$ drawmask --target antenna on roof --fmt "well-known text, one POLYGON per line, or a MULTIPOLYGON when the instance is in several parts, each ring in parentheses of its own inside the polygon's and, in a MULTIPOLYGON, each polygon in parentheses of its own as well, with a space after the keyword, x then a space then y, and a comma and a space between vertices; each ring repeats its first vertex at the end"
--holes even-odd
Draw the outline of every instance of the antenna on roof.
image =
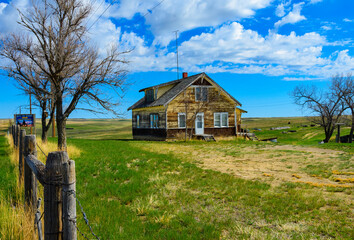
POLYGON ((176 30, 175 32, 174 30, 176 37, 176 56, 177 60, 176 58, 177 62, 177 79, 179 79, 179 71, 178 56, 178 31, 180 30, 176 30))

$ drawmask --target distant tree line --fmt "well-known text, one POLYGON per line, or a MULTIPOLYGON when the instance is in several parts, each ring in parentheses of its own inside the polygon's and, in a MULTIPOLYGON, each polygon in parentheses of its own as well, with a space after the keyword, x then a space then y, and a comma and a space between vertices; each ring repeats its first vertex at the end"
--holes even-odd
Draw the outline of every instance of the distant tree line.
POLYGON ((330 139, 334 131, 337 124, 347 120, 347 115, 351 116, 351 128, 349 136, 349 142, 352 143, 354 128, 354 82, 352 74, 347 74, 346 76, 338 74, 332 77, 330 85, 327 90, 321 90, 313 86, 303 86, 305 85, 298 86, 293 90, 292 95, 295 103, 311 111, 314 116, 310 118, 312 122, 320 125, 324 129, 325 137, 324 142, 327 143, 330 139))

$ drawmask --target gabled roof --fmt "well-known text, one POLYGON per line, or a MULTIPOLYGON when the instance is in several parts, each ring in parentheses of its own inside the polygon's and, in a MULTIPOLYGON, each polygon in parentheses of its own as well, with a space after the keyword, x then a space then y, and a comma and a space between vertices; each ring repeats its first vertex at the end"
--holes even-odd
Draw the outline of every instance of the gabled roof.
POLYGON ((215 82, 208 76, 204 73, 200 73, 189 77, 172 81, 157 85, 145 88, 140 90, 139 92, 141 92, 147 89, 153 88, 157 88, 174 84, 177 84, 169 90, 156 100, 152 102, 148 103, 145 102, 145 96, 142 98, 137 102, 135 104, 128 108, 128 110, 130 110, 138 108, 155 107, 160 106, 164 106, 166 105, 176 97, 184 90, 191 85, 198 79, 206 76, 211 83, 216 86, 225 93, 234 101, 239 105, 242 106, 239 102, 223 89, 215 82))

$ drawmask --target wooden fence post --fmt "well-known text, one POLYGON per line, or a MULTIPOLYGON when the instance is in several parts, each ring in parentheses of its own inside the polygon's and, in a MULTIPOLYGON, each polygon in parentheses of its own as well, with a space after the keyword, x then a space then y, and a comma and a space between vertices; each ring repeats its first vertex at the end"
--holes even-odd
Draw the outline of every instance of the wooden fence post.
POLYGON ((44 203, 45 213, 44 218, 45 240, 55 240, 62 239, 63 235, 62 214, 62 193, 63 171, 63 164, 68 162, 69 158, 67 152, 62 151, 58 151, 49 153, 46 164, 46 182, 44 186, 44 203))
POLYGON ((15 144, 15 125, 12 125, 12 135, 11 133, 12 136, 14 146, 15 144))
POLYGON ((23 128, 20 132, 19 141, 19 178, 20 182, 23 182, 24 170, 24 141, 26 134, 26 132, 23 128))
MULTIPOLYGON (((25 201, 31 208, 34 212, 36 210, 37 194, 37 181, 35 175, 30 168, 27 163, 25 164, 24 165, 24 175, 25 197, 25 201)), ((31 154, 37 157, 36 144, 36 139, 35 135, 27 135, 29 136, 25 136, 24 147, 24 156, 26 157, 31 154)))
POLYGON ((19 144, 20 130, 21 130, 19 125, 16 125, 16 137, 15 135, 16 141, 15 139, 16 143, 16 147, 19 148, 19 144))
POLYGON ((63 199, 63 240, 77 240, 76 217, 76 182, 75 165, 75 161, 70 160, 64 164, 63 179, 63 189, 62 193, 63 199))

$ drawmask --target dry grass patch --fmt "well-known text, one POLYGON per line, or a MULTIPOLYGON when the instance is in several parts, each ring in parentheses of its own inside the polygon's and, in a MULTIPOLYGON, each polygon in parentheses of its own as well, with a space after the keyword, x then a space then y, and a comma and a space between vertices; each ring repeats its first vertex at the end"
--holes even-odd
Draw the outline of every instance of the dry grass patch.
MULTIPOLYGON (((321 176, 304 171, 304 167, 316 164, 323 167, 330 166, 334 169, 342 163, 336 159, 341 159, 344 153, 340 151, 309 147, 289 145, 244 145, 229 143, 222 144, 218 143, 212 144, 193 144, 169 143, 151 143, 142 144, 142 148, 149 151, 160 153, 169 153, 181 157, 186 161, 192 162, 205 169, 209 169, 233 175, 249 180, 262 180, 274 186, 277 186, 285 182, 297 182, 296 180, 301 178, 302 182, 311 183, 316 186, 336 186, 341 187, 343 182, 348 183, 347 187, 354 187, 353 181, 348 180, 336 181, 331 178, 321 176)), ((352 174, 350 171, 337 172, 333 171, 333 173, 341 173, 352 174)), ((353 156, 349 156, 349 161, 353 161, 353 156)), ((322 168, 323 172, 328 171, 322 168)))

